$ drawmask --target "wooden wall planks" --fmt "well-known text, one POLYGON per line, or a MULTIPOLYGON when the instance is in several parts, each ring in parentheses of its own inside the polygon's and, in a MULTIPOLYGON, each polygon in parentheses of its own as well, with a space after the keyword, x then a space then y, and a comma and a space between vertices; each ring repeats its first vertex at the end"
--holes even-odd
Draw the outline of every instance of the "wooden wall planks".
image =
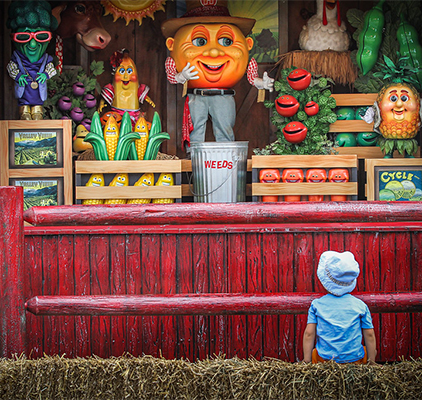
MULTIPOLYGON (((25 234, 25 267, 28 272, 26 282, 28 297, 43 294, 116 294, 245 292, 249 293, 276 292, 323 292, 315 273, 320 254, 327 249, 352 251, 361 265, 361 274, 358 280, 358 291, 405 291, 422 289, 422 280, 418 269, 421 264, 422 226, 418 230, 400 229, 378 231, 376 226, 362 230, 344 229, 340 232, 335 228, 326 230, 293 228, 270 231, 257 226, 246 227, 240 232, 215 232, 215 228, 198 231, 187 225, 172 233, 142 232, 126 228, 120 233, 61 234, 60 230, 25 234)), ((117 356, 127 352, 134 355, 149 354, 170 359, 181 357, 191 360, 202 359, 215 354, 224 354, 228 357, 274 357, 295 362, 302 358, 302 335, 306 322, 306 315, 191 316, 103 317, 36 317, 27 313, 27 353, 37 358, 43 354, 65 354, 71 357, 95 354, 101 357, 117 356)), ((380 361, 394 361, 400 357, 421 356, 421 344, 415 339, 422 331, 422 314, 373 314, 380 361)))

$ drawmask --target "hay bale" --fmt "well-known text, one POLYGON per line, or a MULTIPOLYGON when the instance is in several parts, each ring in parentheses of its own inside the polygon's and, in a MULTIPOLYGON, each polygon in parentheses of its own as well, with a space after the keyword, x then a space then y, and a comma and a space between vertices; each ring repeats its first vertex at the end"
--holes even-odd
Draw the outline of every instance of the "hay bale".
MULTIPOLYGON (((80 161, 89 161, 96 160, 93 149, 88 149, 78 155, 77 160, 80 161)), ((159 152, 158 152, 156 160, 167 160, 180 159, 175 155, 171 155, 159 152)))
POLYGON ((169 360, 148 356, 138 357, 126 356, 104 359, 96 357, 70 359, 57 356, 30 360, 23 356, 17 358, 0 360, 0 399, 7 399, 198 399, 363 399, 420 399, 422 391, 422 360, 403 361, 398 363, 372 366, 329 363, 315 364, 289 363, 274 359, 266 359, 260 362, 254 359, 242 360, 237 358, 227 359, 220 357, 194 362, 183 360, 169 360))
POLYGON ((330 50, 320 51, 305 51, 297 50, 280 55, 279 61, 275 64, 282 69, 294 67, 302 68, 312 73, 333 79, 336 84, 345 85, 353 85, 358 75, 357 67, 353 63, 350 56, 350 52, 339 52, 330 50))

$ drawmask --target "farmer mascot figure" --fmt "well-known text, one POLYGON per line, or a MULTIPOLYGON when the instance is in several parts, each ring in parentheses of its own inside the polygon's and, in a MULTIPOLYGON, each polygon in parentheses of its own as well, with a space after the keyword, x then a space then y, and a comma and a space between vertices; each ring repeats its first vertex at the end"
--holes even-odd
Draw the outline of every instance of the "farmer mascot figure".
POLYGON ((202 0, 191 1, 187 0, 187 13, 179 18, 169 19, 162 24, 162 31, 166 39, 166 45, 170 52, 170 56, 166 61, 166 71, 169 82, 175 84, 182 83, 187 94, 183 116, 182 143, 205 142, 206 123, 210 115, 212 120, 214 137, 217 142, 223 142, 234 141, 233 127, 235 123, 236 111, 233 88, 241 79, 246 71, 249 83, 261 90, 265 89, 273 91, 273 81, 265 72, 263 78, 259 78, 257 62, 253 59, 248 63, 249 53, 253 46, 253 38, 247 37, 255 23, 254 19, 235 17, 231 16, 225 2, 218 0, 202 0))
POLYGON ((43 120, 43 104, 47 97, 47 80, 54 76, 57 72, 54 66, 52 56, 45 53, 52 36, 52 31, 57 28, 58 22, 51 12, 50 3, 42 1, 12 1, 8 13, 7 27, 12 30, 11 37, 15 47, 11 60, 7 66, 7 70, 11 78, 15 80, 15 96, 18 100, 20 119, 27 120, 43 120))

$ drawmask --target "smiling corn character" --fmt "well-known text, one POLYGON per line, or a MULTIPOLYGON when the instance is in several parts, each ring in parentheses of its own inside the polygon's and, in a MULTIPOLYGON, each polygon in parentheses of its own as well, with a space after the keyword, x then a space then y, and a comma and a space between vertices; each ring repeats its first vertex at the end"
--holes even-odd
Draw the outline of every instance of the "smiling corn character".
POLYGON ((139 82, 139 77, 135 63, 129 56, 129 52, 125 49, 114 53, 109 60, 112 68, 113 80, 112 84, 108 84, 103 87, 101 93, 101 99, 99 109, 100 113, 106 104, 111 105, 111 112, 123 115, 126 110, 129 113, 133 126, 141 114, 140 106, 145 101, 155 108, 155 105, 148 95, 150 88, 146 85, 139 82))
MULTIPOLYGON (((172 186, 174 185, 174 181, 173 174, 169 173, 161 173, 155 185, 156 186, 172 186)), ((169 204, 174 203, 174 199, 172 198, 158 198, 151 201, 154 203, 169 204)))
MULTIPOLYGON (((144 173, 138 180, 134 185, 135 186, 149 187, 153 185, 154 181, 154 174, 152 173, 144 173)), ((145 198, 138 198, 134 199, 131 199, 127 200, 127 204, 147 204, 151 202, 151 199, 145 198)))
MULTIPOLYGON (((122 174, 117 174, 113 179, 109 185, 110 186, 114 186, 119 187, 128 186, 129 184, 129 177, 127 173, 120 173, 122 174)), ((104 204, 126 204, 126 199, 108 199, 104 201, 104 204)))
MULTIPOLYGON (((104 178, 103 174, 99 173, 100 174, 92 174, 89 179, 86 185, 86 186, 99 187, 100 187, 105 185, 104 178)), ((105 203, 103 199, 84 199, 82 202, 83 205, 94 205, 101 204, 105 203)))
POLYGON ((179 83, 187 86, 187 96, 184 109, 182 133, 182 145, 194 142, 204 142, 206 126, 209 114, 212 119, 214 137, 217 142, 235 141, 233 127, 235 123, 236 109, 233 86, 239 82, 247 70, 248 82, 259 89, 273 90, 273 80, 265 72, 262 79, 258 77, 258 66, 256 60, 252 59, 248 64, 249 52, 253 46, 253 39, 247 36, 251 31, 255 23, 254 19, 235 17, 231 16, 224 0, 187 0, 187 13, 181 17, 167 20, 162 25, 162 31, 166 39, 166 45, 170 52, 165 64, 167 76, 170 83, 175 84, 179 83))

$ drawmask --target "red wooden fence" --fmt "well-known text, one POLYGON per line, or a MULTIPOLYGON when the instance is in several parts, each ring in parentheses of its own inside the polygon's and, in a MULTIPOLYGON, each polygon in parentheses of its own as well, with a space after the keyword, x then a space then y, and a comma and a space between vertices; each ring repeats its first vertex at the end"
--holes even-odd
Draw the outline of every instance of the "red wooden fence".
MULTIPOLYGON (((345 202, 340 203, 268 204, 249 203, 237 204, 187 204, 96 207, 88 206, 34 208, 24 214, 26 220, 39 225, 25 227, 24 252, 24 266, 16 280, 22 282, 22 299, 27 302, 50 299, 43 296, 99 296, 116 295, 125 298, 135 295, 166 295, 191 294, 224 297, 223 293, 247 294, 244 299, 269 295, 314 296, 324 292, 314 273, 320 255, 324 250, 352 251, 362 268, 357 287, 358 292, 373 292, 378 296, 397 296, 384 292, 405 292, 409 294, 406 313, 392 301, 383 309, 373 311, 395 311, 373 315, 378 342, 378 360, 385 361, 421 356, 422 313, 409 311, 420 310, 420 293, 422 289, 422 253, 422 204, 418 202, 399 203, 345 202)), ((162 355, 167 358, 183 357, 193 360, 220 353, 232 356, 261 358, 266 356, 295 361, 302 358, 301 341, 307 315, 271 314, 201 315, 125 315, 52 315, 38 316, 20 309, 20 320, 26 322, 26 332, 22 328, 20 348, 34 357, 50 354, 65 354, 69 357, 96 355, 103 357, 118 356, 124 353, 162 355)), ((7 188, 0 188, 0 200, 5 203, 7 188)), ((400 295, 397 299, 403 300, 407 295, 400 295)))

